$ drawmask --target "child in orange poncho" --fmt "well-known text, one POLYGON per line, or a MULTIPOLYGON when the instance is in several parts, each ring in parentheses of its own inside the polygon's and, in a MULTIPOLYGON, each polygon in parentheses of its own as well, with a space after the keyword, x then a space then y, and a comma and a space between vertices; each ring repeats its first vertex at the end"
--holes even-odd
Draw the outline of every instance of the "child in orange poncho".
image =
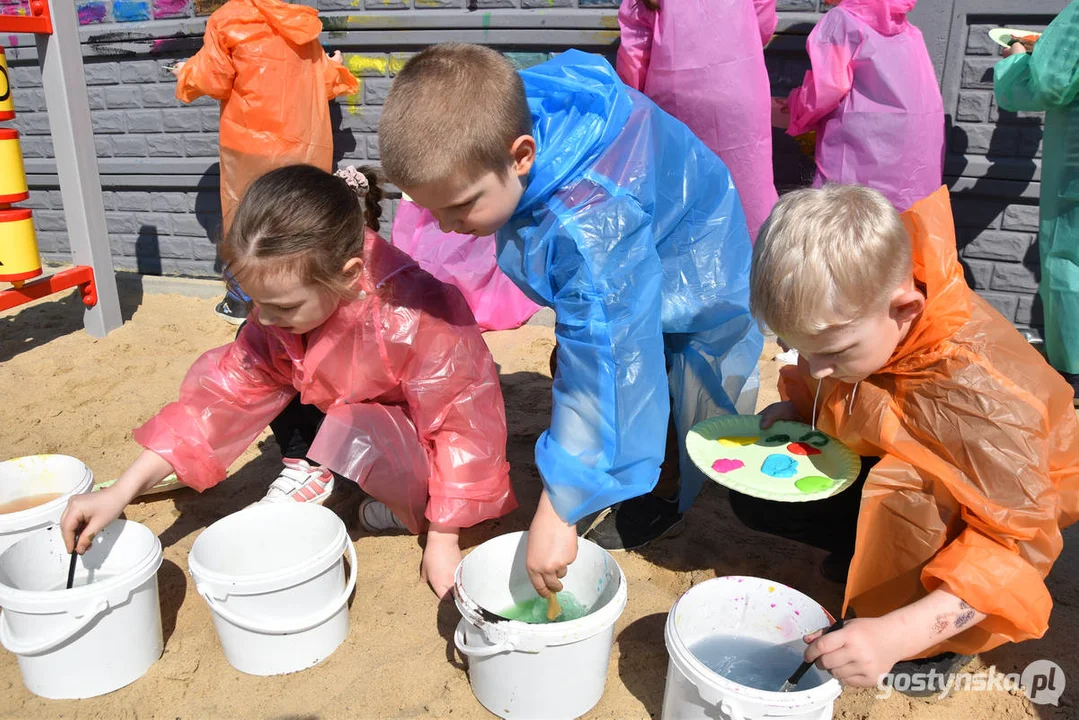
MULTIPOLYGON (((230 0, 210 16, 205 30, 203 47, 193 58, 176 66, 176 98, 187 103, 205 95, 221 101, 220 132, 220 188, 223 219, 222 235, 226 235, 234 212, 249 184, 272 169, 293 164, 308 164, 332 172, 333 141, 328 102, 336 96, 358 91, 358 82, 340 62, 340 54, 328 58, 318 40, 322 27, 316 9, 275 0, 230 0)), ((238 324, 247 312, 241 303, 224 300, 217 313, 238 324)))
POLYGON ((899 216, 881 193, 858 186, 830 185, 788 194, 776 205, 755 246, 751 282, 751 310, 801 355, 799 365, 785 369, 780 384, 784 401, 765 409, 762 428, 779 419, 816 420, 816 426, 866 458, 880 458, 854 487, 829 500, 796 504, 770 502, 731 493, 732 508, 749 526, 843 553, 838 541, 847 527, 849 570, 844 609, 857 615, 844 628, 815 640, 805 654, 846 684, 874 686, 885 673, 954 671, 968 655, 1044 635, 1053 603, 1044 580, 1062 548, 1061 530, 1079 517, 1079 434, 1069 386, 999 313, 967 287, 957 256, 947 189, 942 188, 899 216))

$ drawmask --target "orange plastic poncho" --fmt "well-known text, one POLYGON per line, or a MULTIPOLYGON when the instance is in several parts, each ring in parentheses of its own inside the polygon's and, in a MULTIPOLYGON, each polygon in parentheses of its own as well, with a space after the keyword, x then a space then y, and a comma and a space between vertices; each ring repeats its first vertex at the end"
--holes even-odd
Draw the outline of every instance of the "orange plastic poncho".
MULTIPOLYGON (((846 588, 844 614, 850 605, 859 617, 877 617, 917 600, 936 588, 944 588, 988 616, 982 623, 922 653, 924 657, 947 651, 971 655, 1007 643, 1043 636, 1053 603, 1043 580, 1062 549, 1061 530, 1079 517, 1079 434, 1070 387, 998 312, 968 288, 958 261, 948 191, 942 188, 901 215, 913 242, 914 277, 927 293, 925 310, 885 367, 856 386, 826 378, 821 385, 817 426, 864 456, 880 456, 862 491, 855 552, 846 588)), ((780 391, 809 418, 818 382, 808 375, 804 364, 783 370, 780 391)))
POLYGON ((345 67, 327 57, 317 39, 322 28, 316 9, 274 0, 230 0, 210 16, 205 31, 203 48, 178 72, 176 98, 187 103, 205 94, 221 101, 220 132, 220 169, 222 210, 226 232, 232 214, 250 183, 270 170, 290 164, 309 164, 331 172, 333 141, 328 102, 338 95, 357 92, 358 82, 345 67))
POLYGON ((202 491, 225 479, 226 470, 298 393, 303 403, 315 406, 327 415, 308 454, 311 459, 357 482, 364 490, 390 507, 415 533, 420 530, 424 520, 461 528, 508 513, 516 507, 506 456, 507 429, 497 368, 461 292, 422 271, 415 261, 367 229, 359 299, 342 304, 323 325, 302 337, 257 323, 257 309, 233 342, 205 353, 189 369, 177 399, 133 433, 136 442, 167 460, 183 483, 202 491), (372 459, 381 452, 385 458, 378 476, 372 470, 372 459))

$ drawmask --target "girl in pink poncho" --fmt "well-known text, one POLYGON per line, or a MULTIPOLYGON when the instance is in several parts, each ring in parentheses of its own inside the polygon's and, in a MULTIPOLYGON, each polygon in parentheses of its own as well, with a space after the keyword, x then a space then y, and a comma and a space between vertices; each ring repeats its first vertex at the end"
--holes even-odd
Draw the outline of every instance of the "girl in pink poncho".
POLYGON ((365 225, 364 203, 358 198, 370 181, 355 171, 347 181, 311 166, 295 165, 272 171, 250 185, 221 249, 231 271, 253 300, 254 310, 234 342, 203 354, 187 373, 178 399, 133 433, 145 450, 111 488, 71 501, 61 522, 68 548, 80 526, 79 552, 141 492, 174 471, 182 482, 202 491, 225 479, 226 469, 297 396, 305 413, 319 416, 307 430, 314 436, 304 460, 289 460, 275 486, 294 475, 299 482, 265 498, 309 501, 324 493, 335 472, 354 481, 373 498, 361 506, 361 524, 379 529, 406 528, 412 532, 429 531, 421 571, 440 598, 450 590, 459 560, 458 529, 506 514, 517 505, 508 478, 505 413, 496 367, 461 293, 432 277, 365 225))
POLYGON ((671 0, 670 4, 660 6, 657 0, 623 0, 618 14, 622 40, 617 56, 617 72, 626 84, 650 97, 657 105, 687 125, 727 165, 739 195, 752 239, 778 199, 773 178, 770 109, 770 86, 762 51, 777 26, 775 0, 671 0))
POLYGON ((944 149, 944 119, 942 98, 921 31, 909 23, 905 15, 915 6, 917 0, 844 0, 826 14, 808 37, 807 48, 812 65, 801 86, 790 93, 788 134, 796 136, 811 130, 817 130, 815 187, 827 182, 866 185, 883 193, 900 212, 941 187, 944 149))

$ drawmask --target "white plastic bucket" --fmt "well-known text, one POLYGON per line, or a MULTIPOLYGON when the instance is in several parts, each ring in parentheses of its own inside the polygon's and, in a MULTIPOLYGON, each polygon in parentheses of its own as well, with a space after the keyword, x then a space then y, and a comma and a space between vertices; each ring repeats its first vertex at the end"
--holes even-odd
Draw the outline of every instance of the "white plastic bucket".
POLYGON ((499 536, 480 545, 462 560, 455 573, 455 602, 462 616, 455 633, 455 645, 468 660, 468 672, 472 690, 481 704, 497 716, 509 718, 554 720, 579 717, 597 704, 604 691, 616 623, 627 603, 626 579, 612 556, 594 543, 580 538, 577 557, 561 582, 590 613, 578 619, 550 624, 529 624, 517 621, 492 621, 485 618, 480 608, 496 614, 537 596, 524 567, 528 532, 517 532, 499 536))
POLYGON ((357 561, 354 547, 341 520, 330 510, 312 503, 258 503, 212 523, 194 542, 187 562, 197 590, 209 605, 225 657, 236 670, 253 675, 285 674, 308 668, 327 658, 346 638, 349 630, 348 601, 356 582, 357 561), (341 556, 347 551, 350 559, 350 573, 346 583, 341 556))
POLYGON ((141 677, 161 655, 163 646, 157 575, 163 557, 159 540, 147 527, 118 518, 95 536, 89 550, 78 559, 73 589, 65 589, 70 559, 57 526, 35 532, 0 553, 0 644, 16 655, 26 689, 40 696, 55 699, 80 699, 104 694, 127 685, 141 677))
POLYGON ((832 717, 834 700, 841 694, 841 685, 833 677, 817 687, 786 693, 753 689, 733 682, 713 672, 690 651, 690 647, 709 637, 734 636, 787 645, 804 653, 803 636, 832 624, 834 620, 821 605, 807 596, 782 584, 758 578, 733 576, 716 578, 697 585, 681 596, 668 614, 665 631, 669 660, 662 716, 663 720, 754 720, 762 718, 786 718, 794 720, 826 720, 832 717))
POLYGON ((93 474, 85 464, 73 457, 62 455, 35 455, 0 462, 0 505, 5 505, 30 496, 59 493, 59 497, 46 503, 20 511, 0 514, 0 552, 34 531, 58 523, 70 497, 74 495, 89 492, 93 484, 93 474))

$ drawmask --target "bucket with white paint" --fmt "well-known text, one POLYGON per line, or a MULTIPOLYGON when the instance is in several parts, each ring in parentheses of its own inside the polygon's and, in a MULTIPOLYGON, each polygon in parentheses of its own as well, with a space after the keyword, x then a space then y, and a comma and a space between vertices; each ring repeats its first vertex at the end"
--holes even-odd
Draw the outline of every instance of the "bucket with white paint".
POLYGON ((834 700, 842 693, 839 682, 825 673, 820 685, 786 693, 775 691, 755 689, 732 681, 712 671, 693 651, 703 641, 713 638, 732 638, 759 641, 763 644, 790 647, 794 660, 789 671, 793 673, 806 646, 801 637, 833 624, 834 620, 820 604, 790 587, 760 578, 735 576, 715 578, 697 585, 682 595, 669 612, 664 633, 669 659, 662 716, 663 720, 756 720, 766 718, 784 718, 790 720, 827 720, 832 717, 834 700))
POLYGON ((226 660, 239 671, 254 675, 285 674, 309 668, 327 658, 346 639, 349 629, 348 600, 356 584, 357 558, 344 524, 333 511, 310 502, 258 503, 212 523, 194 542, 187 562, 197 590, 209 605, 226 660), (348 552, 350 572, 346 582, 342 555, 348 552))
POLYGON ((70 497, 74 495, 89 492, 93 485, 93 474, 85 464, 73 457, 53 454, 44 454, 17 458, 0 462, 0 552, 36 530, 58 523, 70 497))
POLYGON ((455 633, 455 646, 467 658, 469 678, 473 692, 481 704, 497 716, 508 718, 555 720, 579 717, 597 704, 604 691, 616 623, 627 603, 626 578, 611 554, 584 538, 578 540, 578 554, 561 583, 588 612, 578 619, 546 624, 530 624, 513 620, 496 620, 491 617, 537 596, 525 568, 528 532, 505 533, 484 543, 467 555, 456 570, 454 591, 456 605, 462 616, 455 633))
POLYGON ((163 557, 159 540, 146 526, 118 518, 95 536, 88 550, 77 560, 73 587, 66 590, 69 559, 58 525, 34 532, 0 553, 0 645, 16 655, 26 689, 40 696, 55 699, 78 699, 101 695, 130 684, 142 676, 161 655, 163 646, 157 575, 163 557))

